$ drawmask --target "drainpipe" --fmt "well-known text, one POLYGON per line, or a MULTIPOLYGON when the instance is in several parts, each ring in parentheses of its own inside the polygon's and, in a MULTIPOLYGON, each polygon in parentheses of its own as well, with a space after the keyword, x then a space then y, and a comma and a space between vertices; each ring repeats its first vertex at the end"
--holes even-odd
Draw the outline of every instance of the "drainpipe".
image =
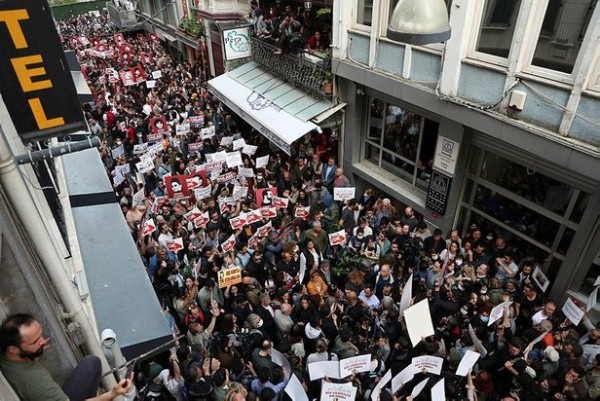
MULTIPOLYGON (((0 125, 0 186, 10 190, 5 190, 6 196, 12 205, 24 228, 31 239, 64 306, 67 312, 79 326, 83 335, 86 347, 90 353, 100 358, 102 365, 102 371, 106 372, 110 369, 88 317, 83 310, 81 302, 74 290, 64 268, 63 260, 51 241, 48 240, 48 233, 42 221, 43 217, 39 213, 26 184, 16 164, 7 142, 2 125, 0 125)), ((102 383, 105 388, 109 390, 117 383, 112 375, 104 377, 102 383)))

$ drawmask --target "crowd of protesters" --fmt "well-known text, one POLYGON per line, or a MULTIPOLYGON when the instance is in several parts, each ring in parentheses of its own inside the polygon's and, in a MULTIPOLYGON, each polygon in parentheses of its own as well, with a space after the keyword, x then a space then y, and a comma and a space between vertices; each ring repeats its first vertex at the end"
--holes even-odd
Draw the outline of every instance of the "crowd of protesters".
MULTIPOLYGON (((66 47, 74 47, 97 102, 85 109, 91 131, 102 139, 102 156, 148 275, 178 341, 171 352, 138 365, 137 385, 149 399, 204 400, 296 400, 285 390, 294 375, 310 399, 319 399, 322 382, 348 383, 356 388, 356 400, 431 399, 431 387, 442 378, 447 400, 592 400, 600 397, 600 332, 585 315, 577 326, 564 316, 559 305, 542 291, 543 281, 533 275, 540 263, 519 251, 499 227, 473 224, 467 233, 430 228, 410 207, 395 209, 395 202, 375 188, 366 188, 353 199, 334 200, 334 188, 353 186, 336 162, 335 148, 326 132, 309 134, 293 147, 293 156, 286 155, 225 108, 207 89, 205 70, 198 62, 175 63, 158 40, 140 32, 123 37, 132 50, 130 58, 123 59, 110 27, 102 17, 79 17, 59 23, 66 47), (407 284, 412 284, 411 306, 427 299, 435 332, 413 345, 399 304, 407 284), (339 360, 369 354, 373 357, 371 369, 339 379, 329 377, 311 381, 307 367, 313 363, 339 360), (375 394, 371 391, 389 370, 395 376, 423 354, 443 358, 442 373, 417 372, 393 394, 389 383, 375 394), (120 71, 140 66, 148 79, 160 71, 153 85, 139 84, 124 86, 122 80, 110 81, 106 68, 120 71), (462 358, 470 350, 481 355, 465 377, 454 374, 462 358), (219 271, 240 270, 239 282, 221 288, 219 271), (164 117, 169 127, 157 141, 152 135, 151 120, 164 117), (184 197, 173 177, 201 178, 194 191, 190 180, 184 197), (214 155, 241 152, 241 166, 214 155), (416 384, 427 377, 431 378, 420 395, 410 395, 416 384), (258 220, 236 227, 239 217, 253 215, 258 209, 258 220), (500 318, 488 325, 493 307, 504 304, 500 318), (89 37, 90 46, 69 40, 68 34, 89 37), (342 233, 342 243, 329 241, 331 233, 342 233), (88 51, 96 43, 104 43, 100 53, 88 51), (268 163, 257 168, 258 159, 268 156, 268 163), (141 61, 140 54, 151 54, 151 62, 141 61), (242 138, 244 147, 234 150, 234 144, 242 138), (152 167, 139 169, 150 158, 152 167)), ((264 21, 262 11, 254 10, 254 16, 264 21)))

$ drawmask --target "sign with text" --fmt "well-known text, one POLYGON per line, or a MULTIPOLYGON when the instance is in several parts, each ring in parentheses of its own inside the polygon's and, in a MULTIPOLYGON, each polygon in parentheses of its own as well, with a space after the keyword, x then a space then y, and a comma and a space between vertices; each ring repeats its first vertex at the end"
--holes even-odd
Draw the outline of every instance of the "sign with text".
POLYGON ((47 1, 2 0, 0 6, 0 88, 3 98, 18 134, 24 142, 54 137, 87 129, 82 110, 73 81, 51 14, 47 1))
POLYGON ((249 25, 244 27, 239 27, 228 29, 222 31, 225 53, 225 59, 228 61, 248 57, 251 55, 250 37, 250 29, 249 25))
POLYGON ((453 176, 455 171, 460 146, 459 142, 452 140, 440 135, 437 141, 434 160, 434 168, 451 176, 453 176))
POLYGON ((241 283, 242 280, 241 269, 240 267, 234 267, 232 268, 224 269, 218 272, 218 282, 219 288, 225 288, 229 286, 241 283))

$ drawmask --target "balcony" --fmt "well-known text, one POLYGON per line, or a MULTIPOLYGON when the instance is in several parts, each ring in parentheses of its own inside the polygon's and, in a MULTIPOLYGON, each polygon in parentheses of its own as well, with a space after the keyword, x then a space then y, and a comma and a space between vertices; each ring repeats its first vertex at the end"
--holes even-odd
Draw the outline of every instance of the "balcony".
POLYGON ((120 30, 126 30, 135 27, 138 23, 138 21, 134 7, 118 7, 112 2, 107 2, 106 5, 110 21, 114 23, 118 28, 120 30))
POLYGON ((310 95, 323 100, 331 101, 333 95, 324 88, 326 83, 330 83, 332 78, 331 71, 331 62, 330 57, 320 56, 313 53, 308 53, 301 51, 297 54, 284 54, 276 55, 274 53, 278 48, 273 44, 259 38, 251 37, 252 60, 259 64, 268 72, 310 95))

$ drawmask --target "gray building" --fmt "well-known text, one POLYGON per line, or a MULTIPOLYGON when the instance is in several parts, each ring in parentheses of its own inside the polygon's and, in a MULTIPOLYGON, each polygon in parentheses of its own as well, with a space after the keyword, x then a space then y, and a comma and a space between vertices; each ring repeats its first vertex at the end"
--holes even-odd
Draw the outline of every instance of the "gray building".
POLYGON ((600 63, 600 8, 591 0, 546 1, 446 0, 453 34, 446 43, 420 46, 412 46, 387 39, 386 31, 396 0, 339 0, 334 3, 332 72, 336 75, 337 97, 346 104, 342 157, 345 171, 352 176, 360 190, 369 186, 380 188, 396 199, 398 208, 408 204, 422 214, 431 227, 440 227, 446 234, 454 227, 465 233, 474 225, 505 236, 521 254, 534 257, 550 281, 550 295, 560 301, 568 294, 586 300, 600 271, 600 161, 599 157, 600 63))

